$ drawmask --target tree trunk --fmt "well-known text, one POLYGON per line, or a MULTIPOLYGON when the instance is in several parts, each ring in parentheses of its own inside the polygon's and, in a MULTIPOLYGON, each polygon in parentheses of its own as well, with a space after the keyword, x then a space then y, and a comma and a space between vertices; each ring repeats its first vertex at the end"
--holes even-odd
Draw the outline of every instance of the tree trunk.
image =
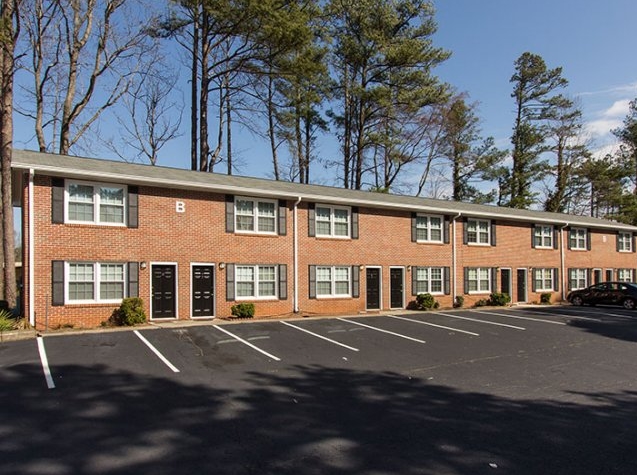
POLYGON ((199 39, 199 29, 200 11, 198 3, 193 9, 193 37, 192 52, 191 75, 191 170, 198 170, 198 110, 197 104, 198 92, 197 68, 198 66, 199 39))

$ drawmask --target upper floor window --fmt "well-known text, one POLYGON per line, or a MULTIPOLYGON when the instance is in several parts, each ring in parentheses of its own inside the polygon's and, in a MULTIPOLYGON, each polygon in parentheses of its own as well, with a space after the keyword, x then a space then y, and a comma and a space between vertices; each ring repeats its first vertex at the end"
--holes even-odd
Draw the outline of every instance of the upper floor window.
POLYGON ((416 215, 416 240, 419 242, 428 242, 443 243, 443 218, 440 216, 434 216, 416 215))
POLYGON ((587 229, 583 228, 571 228, 569 234, 569 248, 575 250, 588 250, 588 233, 587 229))
POLYGON ((66 222, 91 223, 109 225, 125 225, 126 190, 124 186, 89 183, 81 182, 68 182, 66 190, 66 222))
POLYGON ((67 302, 72 303, 103 302, 117 302, 124 298, 125 286, 125 265, 121 263, 67 263, 67 302))
POLYGON ((534 233, 533 242, 535 248, 554 248, 554 230, 553 226, 548 226, 540 225, 534 227, 534 233))
POLYGON ((617 237, 617 250, 620 252, 633 252, 633 237, 632 233, 619 233, 617 237))
POLYGON ((350 209, 342 207, 316 205, 315 212, 316 236, 346 238, 350 237, 350 209))
POLYGON ((492 244, 491 229, 491 224, 489 220, 469 219, 466 223, 466 242, 469 244, 492 244))
POLYGON ((277 205, 276 202, 267 200, 259 200, 237 197, 235 200, 235 208, 236 232, 259 233, 275 234, 277 232, 276 227, 276 209, 277 205))

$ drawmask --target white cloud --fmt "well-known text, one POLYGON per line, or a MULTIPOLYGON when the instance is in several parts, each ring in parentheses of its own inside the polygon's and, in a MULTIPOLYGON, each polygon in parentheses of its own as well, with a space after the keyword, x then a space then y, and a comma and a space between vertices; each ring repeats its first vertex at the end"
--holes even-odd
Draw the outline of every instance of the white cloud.
POLYGON ((583 92, 576 94, 579 96, 605 95, 612 94, 619 94, 623 95, 628 94, 633 94, 637 92, 637 82, 633 82, 628 84, 616 86, 604 90, 583 92))
POLYGON ((615 101, 612 106, 603 113, 604 117, 617 118, 623 118, 628 114, 629 110, 629 106, 630 100, 628 99, 622 99, 624 100, 615 101))
POLYGON ((632 99, 622 99, 614 101, 612 105, 598 113, 594 114, 596 118, 587 122, 585 126, 586 131, 590 134, 591 138, 596 139, 604 138, 607 141, 611 136, 611 131, 622 126, 624 118, 625 118, 629 111, 629 104, 632 99))

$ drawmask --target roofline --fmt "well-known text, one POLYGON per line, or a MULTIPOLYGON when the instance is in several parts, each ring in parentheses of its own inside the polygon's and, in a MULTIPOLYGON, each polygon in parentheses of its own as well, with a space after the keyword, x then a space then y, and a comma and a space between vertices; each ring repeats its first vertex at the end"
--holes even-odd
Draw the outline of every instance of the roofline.
MULTIPOLYGON (((564 219, 546 218, 538 216, 516 216, 505 214, 501 215, 487 211, 471 210, 461 207, 467 203, 460 203, 460 206, 440 207, 410 203, 385 203, 353 197, 344 198, 305 192, 301 189, 297 192, 259 188, 250 188, 249 193, 246 187, 213 183, 205 183, 164 178, 138 176, 125 173, 100 172, 98 178, 94 170, 43 164, 35 164, 15 158, 12 162, 12 168, 20 170, 37 172, 53 176, 113 181, 146 186, 209 191, 243 195, 247 192, 251 195, 272 198, 286 198, 295 200, 323 202, 333 204, 341 204, 345 201, 349 205, 357 205, 371 208, 392 209, 426 212, 449 215, 457 215, 453 218, 466 217, 476 217, 510 221, 568 226, 588 227, 601 229, 626 230, 637 232, 637 226, 600 219, 598 223, 578 223, 578 216, 564 214, 564 219)), ((36 154, 55 156, 55 154, 27 151, 36 154)), ((262 178, 237 177, 256 180, 266 180, 262 178)), ((163 170, 170 170, 170 167, 156 167, 163 170)), ((111 160, 107 162, 126 164, 128 162, 117 162, 111 160)), ((493 207, 501 211, 510 208, 493 207)), ((64 156, 75 159, 84 159, 81 157, 64 156)), ((293 184, 302 189, 304 184, 293 184)), ((456 203, 452 201, 443 201, 447 204, 456 203)), ((394 197, 400 197, 400 195, 388 195, 394 197)), ((180 171, 191 171, 174 168, 180 171)), ((361 190, 350 190, 355 193, 361 190)))

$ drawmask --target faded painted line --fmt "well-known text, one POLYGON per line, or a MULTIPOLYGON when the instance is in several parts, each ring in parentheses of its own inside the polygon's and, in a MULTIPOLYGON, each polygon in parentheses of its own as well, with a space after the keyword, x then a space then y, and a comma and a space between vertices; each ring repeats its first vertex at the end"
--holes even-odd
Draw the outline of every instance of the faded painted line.
POLYGON ((281 361, 279 358, 263 350, 252 344, 248 341, 224 329, 217 325, 213 325, 213 327, 226 334, 232 337, 238 341, 265 355, 266 356, 276 361, 281 361))
POLYGON ((177 368, 154 347, 138 330, 133 331, 147 347, 165 364, 174 372, 177 373, 181 371, 177 368))
POLYGON ((519 319, 533 321, 558 325, 566 325, 565 323, 556 321, 537 318, 520 316, 488 311, 466 310, 474 313, 499 316, 507 318, 519 319))
POLYGON ((479 336, 479 334, 472 332, 451 327, 444 326, 431 323, 414 319, 407 318, 394 315, 386 315, 389 317, 401 320, 417 323, 430 326, 448 330, 456 332, 463 333, 475 336, 479 336))
POLYGON ((295 325, 289 323, 281 320, 281 323, 287 326, 294 328, 298 330, 309 334, 313 336, 324 340, 334 344, 345 348, 354 351, 359 351, 359 349, 349 346, 334 340, 328 338, 321 335, 295 325))
POLYGON ((593 321, 602 322, 603 320, 595 318, 587 317, 576 315, 572 315, 568 312, 571 310, 581 313, 588 313, 597 314, 599 312, 582 310, 578 307, 573 307, 569 308, 567 307, 565 308, 561 308, 560 311, 564 310, 568 313, 552 313, 548 311, 542 310, 537 310, 540 312, 550 316, 556 316, 564 318, 572 318, 593 321))
POLYGON ((43 338, 40 336, 38 336, 37 339, 38 348, 42 366, 46 382, 48 389, 54 389, 55 385, 52 377, 44 344, 43 338))
POLYGON ((491 321, 487 320, 476 319, 468 317, 463 317, 440 312, 432 312, 430 313, 441 315, 446 317, 459 319, 481 323, 488 324, 505 327, 520 330, 527 330, 523 327, 522 327, 501 323, 491 321))
POLYGON ((350 320, 342 318, 337 319, 346 322, 363 327, 370 329, 402 338, 420 343, 426 343, 425 341, 397 333, 364 324, 350 320))

